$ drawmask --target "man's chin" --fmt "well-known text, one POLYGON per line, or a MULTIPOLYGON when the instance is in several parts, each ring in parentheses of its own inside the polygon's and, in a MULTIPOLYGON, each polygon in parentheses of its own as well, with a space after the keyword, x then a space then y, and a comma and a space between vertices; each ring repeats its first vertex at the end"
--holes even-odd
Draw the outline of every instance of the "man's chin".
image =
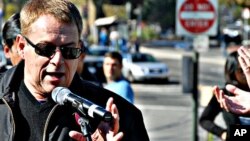
POLYGON ((45 86, 45 90, 47 93, 51 93, 56 87, 64 87, 66 86, 59 83, 50 83, 49 85, 45 86))

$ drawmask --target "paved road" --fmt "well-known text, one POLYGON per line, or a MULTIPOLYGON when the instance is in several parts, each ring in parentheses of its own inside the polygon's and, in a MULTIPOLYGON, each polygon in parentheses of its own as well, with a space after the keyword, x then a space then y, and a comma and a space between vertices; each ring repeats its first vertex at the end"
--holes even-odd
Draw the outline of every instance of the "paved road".
POLYGON ((182 95, 180 85, 167 85, 133 84, 132 86, 135 92, 136 97, 135 103, 138 108, 141 109, 144 117, 144 121, 151 141, 192 141, 192 107, 190 95, 182 95))
MULTIPOLYGON (((192 100, 191 95, 182 93, 182 88, 180 84, 170 84, 172 85, 167 84, 161 85, 157 84, 132 84, 133 89, 135 93, 135 105, 141 110, 144 117, 144 121, 151 141, 192 141, 194 136, 193 127, 194 122, 193 117, 192 100)), ((198 129, 199 141, 207 141, 208 133, 203 129, 199 125, 198 129)), ((221 116, 217 116, 216 123, 223 126, 225 125, 222 121, 221 116)), ((200 106, 199 111, 199 115, 204 108, 204 107, 200 106)), ((217 137, 213 137, 213 141, 219 141, 217 137)))
MULTIPOLYGON (((151 141, 192 141, 194 133, 192 127, 193 129, 193 119, 192 100, 191 95, 183 94, 182 91, 182 85, 177 81, 175 76, 173 81, 178 83, 172 83, 163 85, 147 84, 131 84, 134 90, 136 95, 135 102, 136 106, 141 109, 144 116, 144 119, 151 141)), ((157 57, 157 58, 171 60, 177 59, 181 60, 182 56, 186 53, 182 50, 164 49, 146 48, 142 47, 141 50, 143 52, 147 52, 151 53, 157 57)), ((205 52, 200 54, 200 62, 205 64, 222 65, 225 63, 225 57, 221 56, 218 50, 211 50, 205 54, 205 52)), ((199 127, 199 141, 207 141, 208 133, 203 130, 203 129, 199 127)), ((210 99, 209 95, 200 98, 200 103, 204 104, 210 99)), ((204 91, 210 91, 211 87, 203 86, 204 91)), ((221 124, 221 116, 216 119, 217 124, 221 124)), ((199 114, 201 113, 204 107, 200 106, 199 110, 199 114)), ((218 138, 214 138, 214 141, 218 140, 218 138)))

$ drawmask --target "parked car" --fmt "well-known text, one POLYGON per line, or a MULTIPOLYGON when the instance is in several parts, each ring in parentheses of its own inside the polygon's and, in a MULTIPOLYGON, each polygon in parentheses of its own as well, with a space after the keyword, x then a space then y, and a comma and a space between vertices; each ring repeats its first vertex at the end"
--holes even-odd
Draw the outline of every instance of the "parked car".
POLYGON ((91 73, 95 75, 100 82, 105 82, 106 80, 103 71, 102 67, 103 63, 103 61, 105 53, 109 52, 111 50, 107 47, 100 46, 94 45, 92 46, 90 46, 87 50, 87 54, 84 60, 84 67, 87 67, 91 73))
POLYGON ((243 32, 242 25, 232 24, 228 24, 227 26, 223 28, 222 32, 224 37, 224 41, 226 44, 227 45, 231 43, 240 44, 242 43, 243 36, 243 32))
POLYGON ((166 81, 168 81, 169 74, 169 70, 168 65, 158 60, 153 56, 149 54, 143 53, 131 53, 129 54, 124 54, 123 57, 123 73, 124 77, 130 81, 130 82, 146 80, 151 79, 160 79, 166 81))

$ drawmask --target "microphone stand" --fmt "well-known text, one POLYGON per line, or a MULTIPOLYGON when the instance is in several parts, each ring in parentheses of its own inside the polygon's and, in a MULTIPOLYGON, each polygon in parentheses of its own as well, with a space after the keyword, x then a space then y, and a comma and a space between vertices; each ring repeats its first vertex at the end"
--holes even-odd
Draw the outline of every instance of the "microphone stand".
POLYGON ((79 116, 78 123, 81 127, 81 130, 84 136, 85 138, 86 136, 86 141, 92 141, 90 130, 89 121, 87 118, 80 117, 79 116))

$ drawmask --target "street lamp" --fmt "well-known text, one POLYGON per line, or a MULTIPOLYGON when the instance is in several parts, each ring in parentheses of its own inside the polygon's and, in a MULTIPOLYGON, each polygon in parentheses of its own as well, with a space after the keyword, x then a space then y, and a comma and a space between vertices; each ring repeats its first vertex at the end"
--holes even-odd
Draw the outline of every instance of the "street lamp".
POLYGON ((248 20, 250 17, 250 13, 249 8, 244 8, 242 12, 242 17, 244 21, 243 30, 244 35, 243 40, 243 45, 248 45, 248 29, 247 28, 248 24, 248 20))

